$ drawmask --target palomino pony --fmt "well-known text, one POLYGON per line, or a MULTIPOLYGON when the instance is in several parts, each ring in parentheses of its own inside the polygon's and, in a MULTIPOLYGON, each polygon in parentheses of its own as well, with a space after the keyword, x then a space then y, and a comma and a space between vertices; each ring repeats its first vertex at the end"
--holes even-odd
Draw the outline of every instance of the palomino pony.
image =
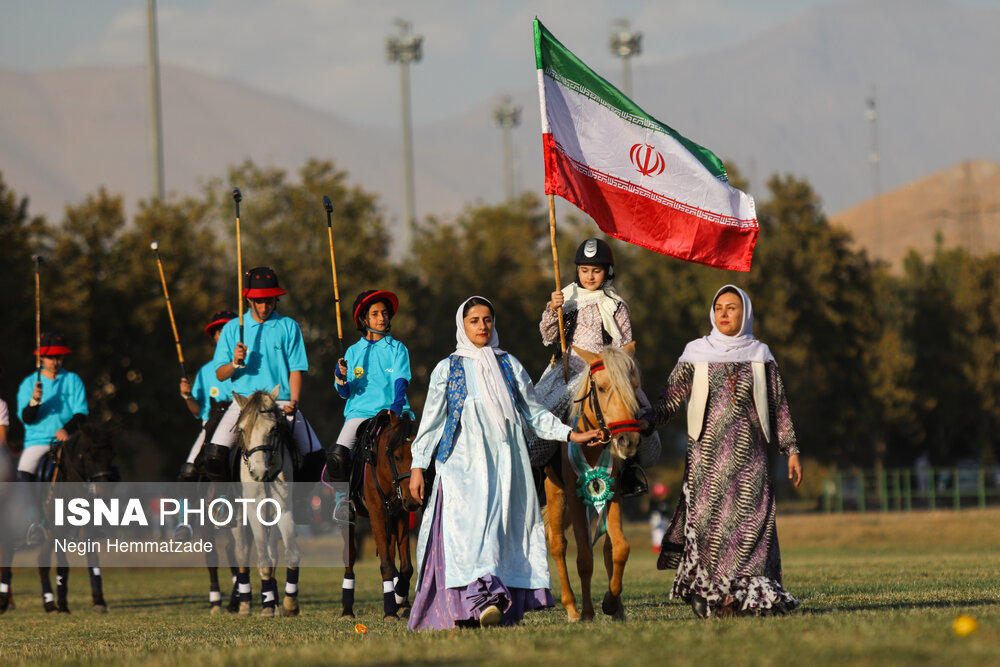
POLYGON ((569 621, 593 620, 595 614, 591 596, 591 580, 594 568, 590 524, 592 514, 597 514, 597 525, 594 530, 599 534, 606 522, 607 535, 604 544, 604 558, 610 585, 602 604, 602 611, 616 620, 624 620, 625 612, 621 599, 624 570, 630 548, 623 531, 620 495, 613 491, 622 462, 636 452, 640 436, 637 419, 639 408, 636 392, 639 386, 639 371, 634 359, 635 342, 620 349, 609 346, 599 355, 573 348, 591 366, 578 391, 570 421, 577 430, 600 428, 603 432, 600 446, 581 447, 573 443, 561 444, 561 453, 546 468, 546 528, 550 551, 556 562, 561 582, 561 601, 567 612, 569 621), (567 572, 564 521, 566 511, 572 524, 577 548, 577 567, 581 582, 582 612, 578 610, 567 572))
MULTIPOLYGON (((277 402, 279 386, 270 392, 258 391, 248 397, 234 393, 234 399, 242 409, 237 425, 239 433, 240 479, 244 486, 244 492, 255 500, 248 517, 257 551, 258 568, 261 579, 262 605, 261 617, 274 617, 277 613, 277 582, 274 574, 278 560, 277 545, 279 537, 284 545, 285 561, 287 565, 285 594, 281 609, 281 615, 295 616, 299 615, 298 592, 298 574, 301 555, 297 542, 292 514, 293 450, 290 428, 284 412, 277 402), (258 520, 257 509, 265 499, 272 499, 284 510, 275 526, 268 527, 258 520)), ((251 591, 248 566, 242 566, 243 562, 249 563, 249 547, 242 524, 233 529, 241 564, 239 576, 239 616, 249 616, 251 612, 251 591)))
MULTIPOLYGON (((120 478, 113 461, 114 453, 109 434, 105 431, 85 423, 65 442, 54 444, 42 463, 41 489, 42 510, 48 526, 53 526, 54 509, 52 501, 54 489, 52 485, 58 482, 88 483, 113 482, 120 478)), ((69 570, 68 559, 65 551, 55 551, 54 546, 55 537, 51 531, 43 531, 44 537, 38 554, 38 566, 42 589, 44 610, 48 613, 70 613, 67 603, 69 570), (57 595, 53 597, 50 578, 51 560, 53 552, 57 553, 57 595)), ((107 613, 108 608, 103 595, 103 583, 98 554, 94 552, 88 552, 87 559, 92 595, 92 610, 97 613, 107 613)))
MULTIPOLYGON (((411 445, 416 431, 415 424, 408 416, 400 417, 388 410, 384 410, 363 425, 356 447, 352 472, 351 496, 359 500, 358 509, 369 516, 373 536, 379 557, 383 586, 384 620, 396 620, 400 611, 405 618, 411 608, 408 597, 409 585, 413 572, 409 543, 409 513, 419 508, 421 503, 410 494, 409 481, 412 460, 411 445)), ((353 618, 354 566, 356 554, 355 527, 352 521, 348 529, 347 547, 348 553, 342 593, 342 617, 353 618)))

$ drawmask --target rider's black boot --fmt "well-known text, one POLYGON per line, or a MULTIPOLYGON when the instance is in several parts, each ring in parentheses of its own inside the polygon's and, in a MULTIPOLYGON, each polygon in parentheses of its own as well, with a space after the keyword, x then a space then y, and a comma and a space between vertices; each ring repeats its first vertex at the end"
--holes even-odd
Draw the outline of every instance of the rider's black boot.
POLYGON ((648 483, 646 478, 646 474, 638 462, 637 457, 632 457, 625 460, 618 483, 620 492, 623 497, 633 497, 642 495, 648 492, 648 483))
POLYGON ((331 482, 350 482, 350 471, 351 451, 346 447, 336 443, 327 455, 327 475, 331 482))
POLYGON ((181 466, 177 480, 179 482, 194 482, 198 481, 198 474, 193 463, 184 462, 181 466))

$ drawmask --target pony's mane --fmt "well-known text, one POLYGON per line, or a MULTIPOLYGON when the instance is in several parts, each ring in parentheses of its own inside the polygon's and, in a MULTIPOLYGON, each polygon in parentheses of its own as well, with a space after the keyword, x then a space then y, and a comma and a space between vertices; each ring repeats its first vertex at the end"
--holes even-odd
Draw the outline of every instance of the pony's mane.
POLYGON ((256 427, 258 421, 263 413, 268 412, 272 412, 277 408, 277 404, 268 392, 258 390, 251 395, 247 403, 242 409, 240 417, 237 424, 240 431, 240 436, 239 440, 242 446, 246 439, 246 434, 252 433, 256 427))
MULTIPOLYGON (((633 357, 619 348, 607 346, 602 349, 601 357, 613 391, 619 393, 628 411, 634 414, 638 413, 639 405, 636 396, 636 387, 640 385, 640 379, 639 368, 633 357)), ((575 397, 575 401, 580 401, 589 390, 589 382, 579 382, 575 397)))

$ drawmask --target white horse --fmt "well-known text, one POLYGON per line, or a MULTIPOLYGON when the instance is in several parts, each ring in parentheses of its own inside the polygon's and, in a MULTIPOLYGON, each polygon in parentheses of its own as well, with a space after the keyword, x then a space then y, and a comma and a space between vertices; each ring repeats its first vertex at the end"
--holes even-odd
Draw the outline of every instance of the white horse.
MULTIPOLYGON (((244 498, 251 498, 254 502, 245 504, 249 524, 252 530, 261 582, 262 600, 261 616, 272 617, 277 614, 277 582, 274 575, 278 559, 278 540, 283 541, 285 562, 287 566, 285 596, 282 602, 281 614, 287 616, 299 615, 298 592, 298 574, 301 555, 297 542, 292 511, 293 460, 290 428, 284 412, 276 402, 279 388, 275 387, 270 393, 258 391, 248 397, 234 393, 234 399, 242 411, 236 426, 240 434, 238 453, 241 457, 240 474, 244 498), (272 526, 265 525, 273 522, 276 508, 281 518, 272 526)), ((251 590, 249 580, 249 548, 241 519, 234 531, 241 565, 239 579, 240 595, 239 616, 249 616, 251 608, 251 590)))

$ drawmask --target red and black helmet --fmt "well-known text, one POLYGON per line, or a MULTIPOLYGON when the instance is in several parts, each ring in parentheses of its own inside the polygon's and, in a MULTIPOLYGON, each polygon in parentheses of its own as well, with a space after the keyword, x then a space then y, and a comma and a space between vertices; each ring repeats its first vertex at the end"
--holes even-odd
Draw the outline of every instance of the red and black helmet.
POLYGON ((219 311, 214 314, 205 328, 205 333, 210 337, 213 335, 214 331, 220 328, 229 321, 237 317, 236 313, 226 310, 228 311, 219 311))
POLYGON ((42 334, 39 348, 33 353, 43 357, 51 357, 71 354, 72 350, 67 346, 64 336, 58 333, 51 332, 42 334))
POLYGON ((278 297, 287 293, 286 291, 279 286, 278 279, 276 272, 269 267, 258 267, 249 270, 245 276, 243 294, 244 297, 250 299, 257 299, 273 297, 278 297))
POLYGON ((355 300, 353 307, 353 317, 356 327, 363 332, 367 332, 367 328, 363 322, 371 305, 379 301, 383 302, 388 306, 390 313, 390 317, 394 315, 398 308, 398 298, 393 292, 385 290, 367 290, 359 294, 355 300))

